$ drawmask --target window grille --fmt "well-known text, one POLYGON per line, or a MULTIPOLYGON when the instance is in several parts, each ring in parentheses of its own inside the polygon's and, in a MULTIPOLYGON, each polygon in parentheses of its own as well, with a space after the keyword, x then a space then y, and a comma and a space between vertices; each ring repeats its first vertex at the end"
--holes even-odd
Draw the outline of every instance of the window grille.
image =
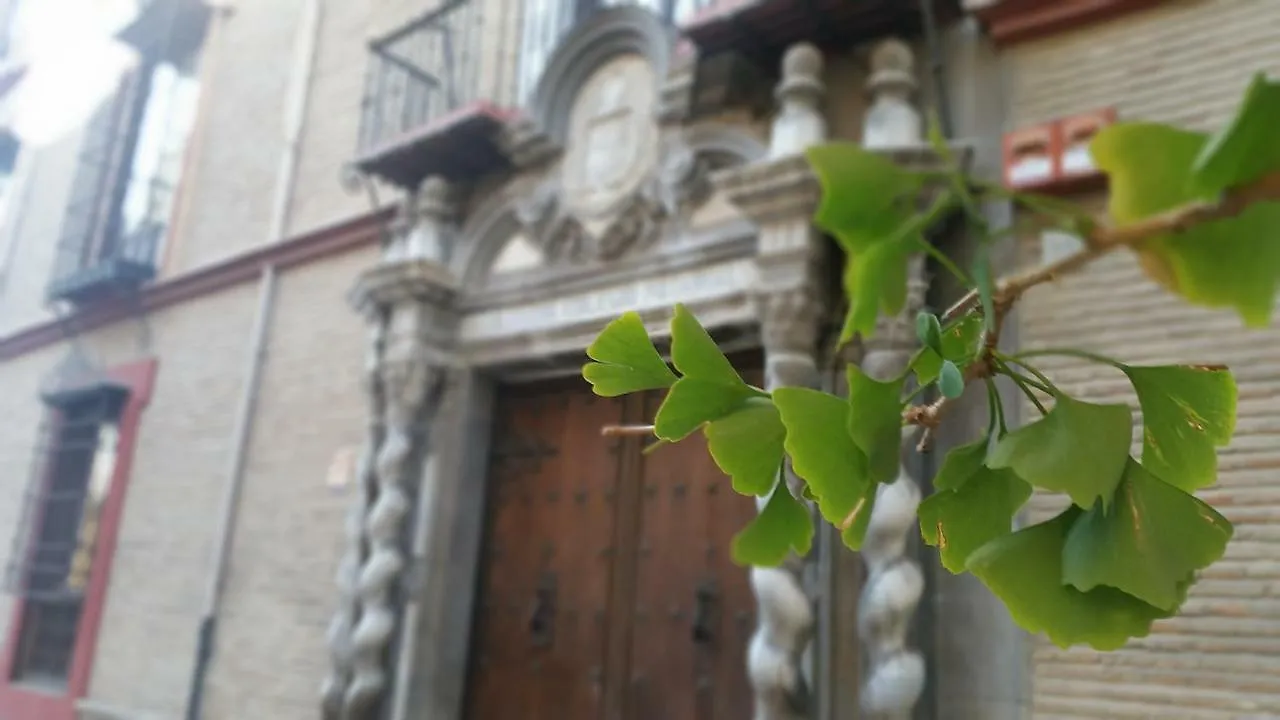
POLYGON ((117 386, 103 385, 50 401, 56 405, 42 426, 36 459, 6 576, 8 587, 20 597, 22 606, 17 649, 13 664, 13 680, 48 685, 64 685, 70 671, 80 619, 94 559, 99 521, 114 475, 119 434, 118 423, 127 393, 117 386))

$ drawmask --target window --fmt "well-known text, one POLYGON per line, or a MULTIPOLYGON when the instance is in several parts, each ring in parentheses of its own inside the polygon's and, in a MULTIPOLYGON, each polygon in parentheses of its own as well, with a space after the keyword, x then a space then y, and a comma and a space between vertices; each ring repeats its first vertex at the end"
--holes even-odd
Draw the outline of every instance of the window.
POLYGON ((555 48, 574 26, 586 20, 597 11, 614 6, 634 5, 648 9, 670 23, 679 23, 712 4, 713 0, 528 0, 525 4, 518 88, 520 102, 527 102, 555 48))
POLYGON ((23 604, 15 652, 10 670, 13 682, 63 689, 69 678, 92 565, 101 515, 115 472, 121 412, 126 394, 116 386, 107 386, 85 393, 59 407, 51 419, 42 482, 37 482, 25 518, 30 524, 25 531, 30 543, 22 554, 25 566, 20 569, 23 604))
POLYGON ((44 398, 49 410, 33 454, 37 464, 31 471, 26 501, 19 511, 5 582, 14 600, 4 651, 0 656, 0 717, 4 720, 77 720, 76 702, 86 695, 93 669, 98 634, 102 624, 110 573, 123 513, 133 453, 142 415, 151 397, 158 365, 153 358, 104 370, 92 384, 76 383, 44 398))
POLYGON ((124 77, 117 92, 98 109, 84 130, 79 166, 63 222, 49 298, 83 302, 120 286, 135 286, 153 277, 155 262, 169 228, 188 138, 194 124, 199 93, 197 69, 207 10, 201 7, 164 16, 170 24, 154 21, 146 23, 147 32, 157 34, 161 39, 140 49, 138 66, 124 77))

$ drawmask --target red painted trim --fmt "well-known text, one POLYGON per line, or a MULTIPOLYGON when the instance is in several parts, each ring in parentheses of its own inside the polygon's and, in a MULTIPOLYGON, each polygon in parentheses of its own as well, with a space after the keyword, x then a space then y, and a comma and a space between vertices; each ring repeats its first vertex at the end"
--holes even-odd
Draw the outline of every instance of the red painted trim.
POLYGON ((1055 0, 1049 3, 1042 0, 1002 0, 973 12, 986 26, 991 39, 1000 47, 1042 38, 1080 28, 1086 25, 1109 20, 1124 14, 1158 6, 1161 0, 1055 0))
MULTIPOLYGON (((220 291, 257 277, 263 267, 273 265, 280 271, 378 242, 382 228, 393 212, 390 208, 370 213, 312 233, 248 252, 198 270, 156 283, 142 290, 142 308, 150 312, 220 291)), ((101 302, 79 311, 63 321, 48 321, 37 324, 0 339, 0 360, 10 359, 65 339, 69 327, 83 333, 122 320, 138 312, 137 299, 101 302)))
POLYGON ((23 602, 16 601, 0 670, 0 711, 4 720, 76 720, 76 701, 87 695, 119 531, 142 413, 151 399, 159 361, 153 358, 109 369, 107 375, 129 389, 129 395, 121 414, 115 471, 99 522, 97 543, 74 648, 70 673, 66 689, 60 694, 26 687, 11 681, 23 613, 23 602))

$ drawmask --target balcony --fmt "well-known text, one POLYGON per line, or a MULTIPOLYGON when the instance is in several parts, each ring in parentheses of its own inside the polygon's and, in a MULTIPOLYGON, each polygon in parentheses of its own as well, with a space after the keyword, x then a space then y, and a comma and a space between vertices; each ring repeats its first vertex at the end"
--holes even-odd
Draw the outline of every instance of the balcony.
POLYGON ((498 142, 502 127, 530 97, 549 58, 566 34, 601 10, 617 5, 641 5, 673 24, 711 4, 714 0, 526 0, 518 24, 480 16, 485 4, 474 0, 444 0, 444 4, 370 44, 371 57, 362 102, 355 166, 364 173, 402 188, 414 188, 432 174, 456 181, 506 169, 510 165, 498 142), (498 49, 512 48, 502 60, 498 49))
POLYGON ((960 15, 959 0, 716 0, 680 25, 682 33, 705 57, 725 52, 733 52, 750 58, 771 61, 794 42, 809 41, 823 47, 840 48, 890 35, 912 36, 920 33, 923 27, 923 3, 931 3, 939 21, 946 21, 960 15))
POLYGON ((362 104, 356 164, 358 170, 402 188, 416 188, 427 176, 438 175, 454 180, 505 168, 507 162, 497 143, 501 126, 511 114, 492 84, 481 87, 481 4, 460 0, 446 0, 445 4, 370 44, 371 54, 362 104))

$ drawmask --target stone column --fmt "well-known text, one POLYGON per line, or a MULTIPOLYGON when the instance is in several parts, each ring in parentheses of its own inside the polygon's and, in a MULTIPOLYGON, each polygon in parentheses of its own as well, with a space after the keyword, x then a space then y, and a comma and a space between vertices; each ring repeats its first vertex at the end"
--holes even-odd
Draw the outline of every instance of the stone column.
MULTIPOLYGON (((816 352, 825 295, 820 268, 824 245, 810 223, 819 192, 802 150, 826 139, 826 125, 820 108, 822 55, 808 43, 790 47, 783 60, 782 77, 775 93, 780 107, 772 128, 769 158, 756 163, 726 171, 712 179, 758 228, 757 268, 759 275, 756 298, 766 359, 766 385, 817 387, 820 381, 816 352)), ((792 558, 780 568, 752 568, 750 580, 758 602, 758 625, 748 650, 748 672, 755 696, 755 720, 794 720, 810 716, 811 696, 802 663, 813 633, 814 619, 813 605, 802 583, 803 558, 792 558)), ((795 491, 799 484, 788 472, 787 483, 795 491)))
MULTIPOLYGON (((920 486, 903 465, 896 482, 879 488, 861 554, 868 572, 859 603, 858 633, 868 659, 860 701, 865 718, 909 719, 926 681, 923 657, 905 644, 924 586, 923 571, 908 551, 917 529, 916 511, 920 501, 920 486)), ((901 40, 885 40, 874 49, 868 86, 873 100, 864 125, 864 147, 887 150, 919 148, 923 145, 920 114, 910 103, 909 93, 914 87, 912 51, 901 40)), ((926 288, 923 257, 914 257, 909 265, 908 302, 899 316, 880 318, 874 336, 864 343, 863 369, 874 379, 887 379, 903 374, 916 347, 914 316, 923 307, 926 288)), ((904 437, 904 452, 912 451, 911 436, 904 437)))
POLYGON ((451 309, 454 287, 443 263, 452 241, 453 224, 448 186, 434 177, 404 201, 378 265, 363 274, 352 294, 352 301, 371 326, 365 382, 370 404, 370 426, 357 470, 356 495, 347 525, 347 548, 338 574, 339 608, 328 632, 333 667, 323 689, 322 707, 324 720, 371 720, 378 717, 393 685, 394 668, 389 667, 390 648, 401 621, 402 607, 391 600, 394 590, 404 587, 406 571, 411 561, 408 526, 415 502, 426 494, 418 485, 428 449, 430 421, 437 410, 445 376, 451 364, 447 351, 452 343, 454 324, 451 309))

